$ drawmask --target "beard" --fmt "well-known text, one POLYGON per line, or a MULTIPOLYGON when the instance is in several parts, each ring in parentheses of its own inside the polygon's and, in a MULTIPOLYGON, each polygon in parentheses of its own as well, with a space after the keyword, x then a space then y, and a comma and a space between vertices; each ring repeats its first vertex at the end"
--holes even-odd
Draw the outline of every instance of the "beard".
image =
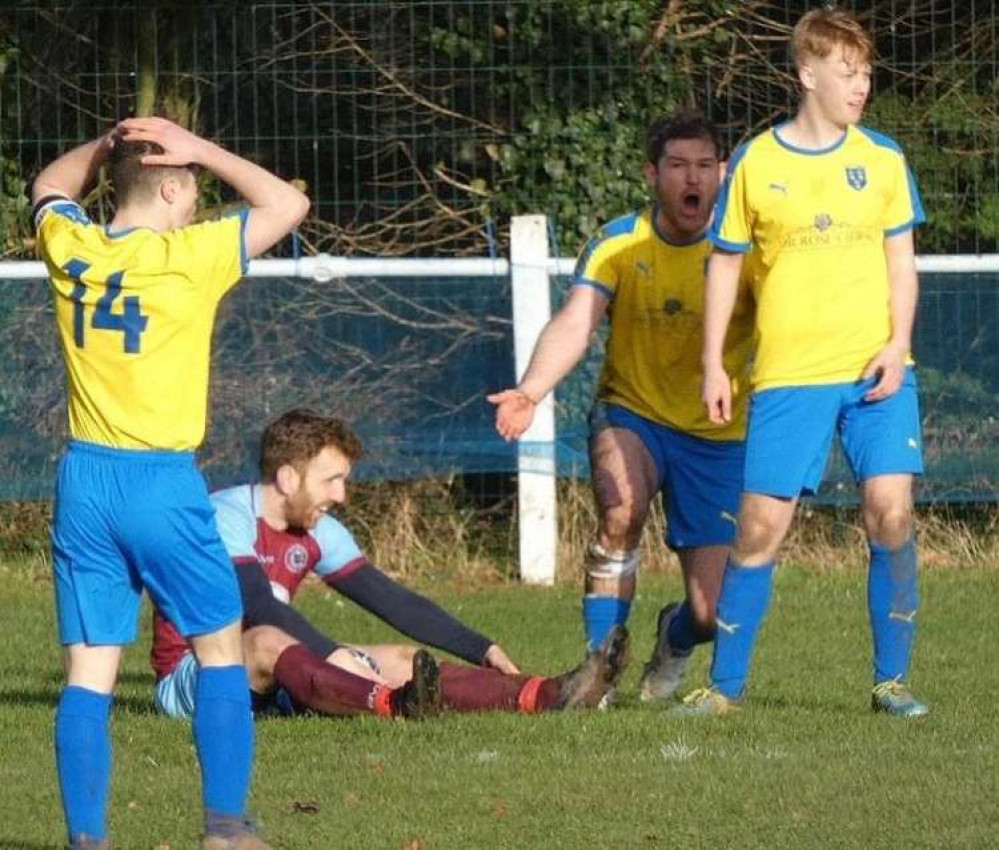
POLYGON ((315 526, 318 518, 316 507, 303 489, 299 489, 296 493, 288 498, 285 509, 285 519, 290 527, 302 530, 309 530, 315 526))

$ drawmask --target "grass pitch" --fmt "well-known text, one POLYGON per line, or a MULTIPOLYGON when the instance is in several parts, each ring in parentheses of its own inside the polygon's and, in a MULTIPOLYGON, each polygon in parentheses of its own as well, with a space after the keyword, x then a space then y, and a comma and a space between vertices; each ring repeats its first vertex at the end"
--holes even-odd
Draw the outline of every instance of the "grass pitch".
MULTIPOLYGON (((662 602, 679 594, 678 578, 643 581, 632 619, 633 657, 619 706, 610 712, 522 717, 506 715, 451 716, 421 724, 315 718, 261 721, 257 726, 257 764, 252 805, 275 848, 392 848, 396 850, 443 850, 447 848, 784 848, 995 847, 999 816, 999 663, 989 619, 999 607, 999 582, 994 571, 928 572, 922 580, 921 624, 912 679, 914 690, 933 704, 929 718, 908 722, 872 715, 868 708, 870 646, 861 573, 820 576, 786 567, 779 572, 773 606, 758 648, 746 711, 715 721, 674 720, 634 699, 638 676, 651 645, 655 614, 662 602)), ((25 580, 17 567, 0 568, 0 598, 5 638, 0 664, 0 848, 39 850, 64 846, 52 752, 52 716, 62 677, 49 586, 25 580)), ((201 818, 190 727, 152 714, 147 633, 125 658, 112 725, 115 751, 111 825, 117 848, 196 848, 201 818)), ((504 586, 470 591, 425 585, 422 589, 504 645, 527 671, 557 672, 576 663, 582 642, 576 590, 504 586)), ((337 637, 358 641, 397 640, 382 624, 322 588, 302 594, 302 608, 337 637)), ((695 654, 684 688, 702 684, 710 652, 695 654)))

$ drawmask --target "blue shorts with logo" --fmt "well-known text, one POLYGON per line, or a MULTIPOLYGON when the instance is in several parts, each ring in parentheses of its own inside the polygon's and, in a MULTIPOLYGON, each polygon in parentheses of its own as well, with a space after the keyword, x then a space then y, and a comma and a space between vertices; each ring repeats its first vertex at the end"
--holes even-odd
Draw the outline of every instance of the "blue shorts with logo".
POLYGON ((628 429, 639 437, 655 462, 667 520, 666 543, 674 549, 713 545, 731 545, 734 539, 743 479, 745 444, 741 441, 716 441, 700 438, 642 417, 622 406, 597 402, 590 413, 590 438, 608 427, 628 429))
POLYGON ((915 371, 908 367, 899 391, 884 400, 869 403, 862 398, 876 383, 875 379, 825 385, 781 387, 760 391, 751 396, 748 426, 745 477, 745 491, 786 498, 815 493, 821 482, 835 434, 839 435, 845 455, 857 483, 876 476, 891 474, 921 474, 923 470, 920 419, 915 371))
POLYGON ((233 567, 217 531, 214 512, 203 477, 196 466, 193 453, 118 449, 73 440, 58 467, 52 537, 56 607, 62 644, 119 645, 135 641, 141 592, 144 587, 159 609, 185 637, 212 632, 242 618, 242 602, 233 567))

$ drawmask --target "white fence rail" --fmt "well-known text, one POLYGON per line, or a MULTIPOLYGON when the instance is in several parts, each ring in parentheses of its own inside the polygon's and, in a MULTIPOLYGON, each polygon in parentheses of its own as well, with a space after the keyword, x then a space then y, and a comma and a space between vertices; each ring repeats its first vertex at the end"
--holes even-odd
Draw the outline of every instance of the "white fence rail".
MULTIPOLYGON (((545 216, 531 215, 514 217, 511 227, 511 258, 361 258, 321 255, 291 259, 251 260, 248 277, 307 277, 322 281, 343 278, 378 277, 434 278, 449 277, 511 277, 516 374, 519 381, 525 371, 539 334, 551 315, 550 277, 572 275, 575 259, 550 257, 545 216)), ((551 448, 546 451, 521 451, 518 456, 519 564, 521 578, 528 583, 552 584, 555 576, 557 540, 555 430, 554 399, 551 394, 538 406, 532 427, 525 435, 524 442, 551 448)), ((926 273, 999 273, 999 255, 943 255, 917 257, 917 270, 926 273)), ((0 262, 0 280, 44 279, 46 274, 43 262, 0 262)))

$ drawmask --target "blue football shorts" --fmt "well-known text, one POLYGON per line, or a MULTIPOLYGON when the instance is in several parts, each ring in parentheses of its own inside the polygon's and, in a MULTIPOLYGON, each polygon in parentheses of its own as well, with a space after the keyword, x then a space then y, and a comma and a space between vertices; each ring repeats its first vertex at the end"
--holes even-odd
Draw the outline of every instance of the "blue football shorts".
POLYGON ((869 403, 862 398, 876 383, 875 379, 825 385, 781 387, 761 391, 751 396, 748 426, 745 477, 745 491, 787 498, 815 493, 821 482, 835 434, 839 435, 851 472, 858 483, 876 476, 892 474, 923 474, 921 430, 915 371, 908 367, 899 391, 884 400, 869 403))
POLYGON ((603 429, 610 427, 627 429, 639 437, 653 459, 659 475, 659 486, 667 519, 666 541, 672 550, 711 545, 731 545, 734 539, 743 477, 745 445, 742 441, 714 441, 695 436, 642 417, 622 406, 597 402, 591 410, 589 421, 591 440, 603 429))
POLYGON ((193 453, 118 449, 73 440, 58 467, 52 537, 56 603, 61 644, 120 645, 135 641, 141 592, 144 587, 158 608, 187 638, 212 632, 242 618, 241 596, 233 567, 216 528, 215 516, 203 477, 196 466, 193 453))

